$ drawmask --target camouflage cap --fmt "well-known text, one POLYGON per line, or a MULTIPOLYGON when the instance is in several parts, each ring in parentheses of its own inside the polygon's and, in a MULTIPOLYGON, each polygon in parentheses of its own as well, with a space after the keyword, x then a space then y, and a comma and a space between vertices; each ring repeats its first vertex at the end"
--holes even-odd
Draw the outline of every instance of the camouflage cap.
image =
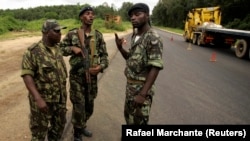
POLYGON ((129 10, 128 13, 129 17, 133 11, 136 10, 141 11, 147 13, 149 13, 149 9, 148 5, 147 5, 144 3, 138 3, 134 4, 129 10))
POLYGON ((79 18, 85 11, 90 11, 88 10, 93 11, 93 8, 91 6, 87 6, 85 7, 84 7, 80 10, 79 14, 79 18))
POLYGON ((64 26, 60 26, 58 22, 54 19, 49 19, 47 20, 43 23, 42 30, 42 32, 46 32, 52 29, 59 30, 68 28, 64 26))

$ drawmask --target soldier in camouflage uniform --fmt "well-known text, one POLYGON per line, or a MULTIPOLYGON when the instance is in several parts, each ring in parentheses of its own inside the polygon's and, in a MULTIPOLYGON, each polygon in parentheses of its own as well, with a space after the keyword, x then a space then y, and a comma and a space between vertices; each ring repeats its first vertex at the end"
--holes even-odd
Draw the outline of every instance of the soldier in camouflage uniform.
POLYGON ((155 91, 155 81, 158 75, 159 71, 163 69, 163 62, 162 58, 163 46, 161 39, 157 33, 151 28, 149 21, 149 8, 146 4, 142 3, 137 3, 130 8, 128 12, 132 24, 134 29, 135 29, 131 40, 131 47, 128 51, 123 49, 122 45, 125 39, 123 38, 119 38, 117 34, 115 34, 115 38, 117 47, 125 60, 126 60, 126 67, 124 72, 127 79, 126 90, 126 94, 124 112, 125 119, 127 125, 147 125, 149 120, 149 116, 152 102, 155 91))
POLYGON ((29 92, 28 96, 30 105, 30 128, 32 135, 31 141, 44 141, 47 135, 48 141, 59 141, 63 133, 64 127, 66 123, 66 111, 67 113, 66 104, 67 97, 66 88, 66 84, 67 72, 66 67, 60 47, 57 45, 61 39, 61 34, 60 30, 66 28, 59 25, 56 20, 52 19, 45 21, 42 27, 42 31, 43 35, 42 40, 34 44, 25 51, 22 62, 21 67, 21 75, 27 88, 29 92))
POLYGON ((86 123, 87 121, 93 113, 94 107, 94 100, 97 96, 98 91, 97 82, 98 74, 104 71, 108 66, 108 54, 106 48, 106 44, 103 37, 102 33, 97 30, 92 29, 92 25, 94 18, 94 12, 92 7, 87 6, 82 9, 79 14, 79 17, 82 23, 81 27, 70 30, 69 32, 62 41, 60 45, 64 55, 67 56, 71 56, 69 62, 71 67, 69 72, 70 76, 69 75, 70 87, 70 99, 73 105, 72 118, 72 122, 74 129, 74 141, 82 141, 82 134, 88 137, 92 137, 92 133, 86 129, 86 123), (84 42, 84 46, 88 51, 89 56, 90 60, 90 68, 86 68, 87 64, 85 64, 84 58, 85 54, 82 54, 82 50, 81 46, 80 35, 78 35, 79 30, 83 30, 84 42), (87 83, 85 72, 89 70, 90 76, 90 84, 87 83))

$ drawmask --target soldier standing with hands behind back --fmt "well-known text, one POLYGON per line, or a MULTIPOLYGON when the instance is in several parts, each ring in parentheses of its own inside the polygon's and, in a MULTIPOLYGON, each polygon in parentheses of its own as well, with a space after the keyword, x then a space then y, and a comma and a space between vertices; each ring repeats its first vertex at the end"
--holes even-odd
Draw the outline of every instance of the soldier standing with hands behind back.
POLYGON ((45 21, 42 27, 42 40, 28 48, 24 53, 22 62, 21 67, 21 75, 26 86, 29 92, 28 99, 29 97, 30 111, 30 128, 32 135, 31 141, 44 141, 47 135, 48 141, 58 141, 61 139, 66 121, 66 100, 67 102, 66 84, 67 72, 65 63, 60 49, 58 45, 61 39, 61 30, 66 28, 59 25, 56 20, 50 19, 45 21))
POLYGON ((126 67, 124 72, 127 79, 125 104, 124 111, 124 115, 127 125, 148 125, 149 117, 151 106, 155 92, 155 81, 158 75, 159 71, 163 69, 163 63, 162 56, 163 46, 162 41, 158 34, 152 29, 150 25, 149 12, 149 8, 146 4, 142 3, 136 3, 129 9, 128 13, 135 32, 133 33, 131 41, 131 46, 128 52, 122 46, 124 39, 120 39, 115 32, 115 39, 117 47, 125 60, 126 60, 126 67))
POLYGON ((91 6, 86 6, 79 12, 79 17, 82 23, 81 27, 70 30, 69 32, 62 41, 60 45, 63 52, 65 56, 71 56, 69 62, 71 67, 69 72, 70 90, 70 99, 73 105, 72 116, 72 121, 74 133, 74 141, 82 141, 82 134, 88 137, 92 137, 92 133, 86 129, 86 125, 87 121, 93 113, 94 109, 94 99, 96 98, 98 90, 97 83, 97 78, 98 74, 104 71, 108 66, 108 54, 106 48, 106 44, 103 37, 102 33, 97 30, 93 29, 92 26, 94 19, 94 10, 91 6), (86 63, 86 59, 91 61, 87 62, 86 63))

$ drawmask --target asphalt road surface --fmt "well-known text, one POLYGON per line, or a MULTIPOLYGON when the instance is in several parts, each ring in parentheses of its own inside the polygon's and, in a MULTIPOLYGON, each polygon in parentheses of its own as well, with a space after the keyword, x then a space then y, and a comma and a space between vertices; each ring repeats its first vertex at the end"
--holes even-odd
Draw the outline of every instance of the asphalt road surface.
MULTIPOLYGON (((163 55, 164 63, 164 68, 160 73, 156 82, 156 94, 153 100, 149 124, 158 124, 162 125, 177 124, 185 125, 186 124, 216 124, 220 125, 229 124, 250 124, 250 91, 250 61, 236 58, 232 51, 221 47, 211 48, 213 47, 200 47, 184 42, 182 36, 158 30, 159 33, 163 40, 164 46, 164 51, 163 55), (211 57, 215 61, 210 61, 211 57)), ((95 102, 95 108, 94 113, 86 127, 94 133, 92 138, 83 137, 83 141, 117 141, 121 139, 121 125, 125 123, 123 116, 123 108, 124 104, 126 79, 123 73, 125 62, 118 51, 110 62, 110 66, 100 78, 99 83, 99 92, 95 102)), ((72 125, 69 123, 65 131, 64 140, 68 141, 72 140, 72 125)), ((115 46, 114 39, 107 41, 107 46, 115 46)), ((128 50, 130 35, 125 36, 128 40, 126 47, 128 50)))

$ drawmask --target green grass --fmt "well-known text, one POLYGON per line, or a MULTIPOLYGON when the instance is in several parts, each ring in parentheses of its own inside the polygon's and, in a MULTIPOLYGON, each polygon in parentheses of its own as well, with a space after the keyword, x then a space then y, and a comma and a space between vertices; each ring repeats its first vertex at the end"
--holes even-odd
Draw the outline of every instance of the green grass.
MULTIPOLYGON (((46 19, 39 19, 41 20, 29 21, 31 22, 26 22, 26 24, 21 31, 17 31, 7 32, 0 35, 0 40, 4 40, 11 39, 24 36, 41 36, 41 29, 42 25, 45 20, 46 19)), ((94 23, 93 24, 93 28, 98 29, 100 32, 105 33, 111 33, 117 31, 125 31, 131 28, 132 27, 130 23, 131 22, 122 22, 122 24, 117 25, 113 24, 113 29, 109 29, 105 28, 105 24, 104 20, 99 19, 95 19, 94 23)), ((58 20, 58 22, 59 24, 67 27, 67 29, 63 30, 62 29, 62 34, 66 34, 71 29, 80 27, 81 25, 80 21, 75 19, 66 19, 64 20, 58 20)))
MULTIPOLYGON (((28 22, 25 22, 25 27, 22 28, 22 30, 18 31, 7 32, 0 35, 0 41, 2 40, 13 39, 18 37, 22 37, 26 36, 28 37, 37 36, 41 36, 41 29, 42 25, 45 20, 46 19, 41 19, 39 20, 32 21, 28 22)), ((120 31, 125 31, 132 28, 132 26, 130 22, 122 22, 122 23, 118 25, 111 23, 112 24, 107 24, 112 28, 109 28, 109 29, 105 27, 105 21, 101 19, 95 19, 94 23, 93 24, 93 28, 98 29, 100 32, 105 33, 110 33, 120 31)), ((81 25, 80 21, 75 19, 67 19, 63 20, 58 20, 59 24, 67 27, 67 29, 62 30, 62 34, 64 35, 65 34, 71 29, 80 27, 81 25)), ((158 28, 169 31, 177 33, 183 34, 183 30, 179 29, 170 28, 164 27, 156 27, 158 28)))

